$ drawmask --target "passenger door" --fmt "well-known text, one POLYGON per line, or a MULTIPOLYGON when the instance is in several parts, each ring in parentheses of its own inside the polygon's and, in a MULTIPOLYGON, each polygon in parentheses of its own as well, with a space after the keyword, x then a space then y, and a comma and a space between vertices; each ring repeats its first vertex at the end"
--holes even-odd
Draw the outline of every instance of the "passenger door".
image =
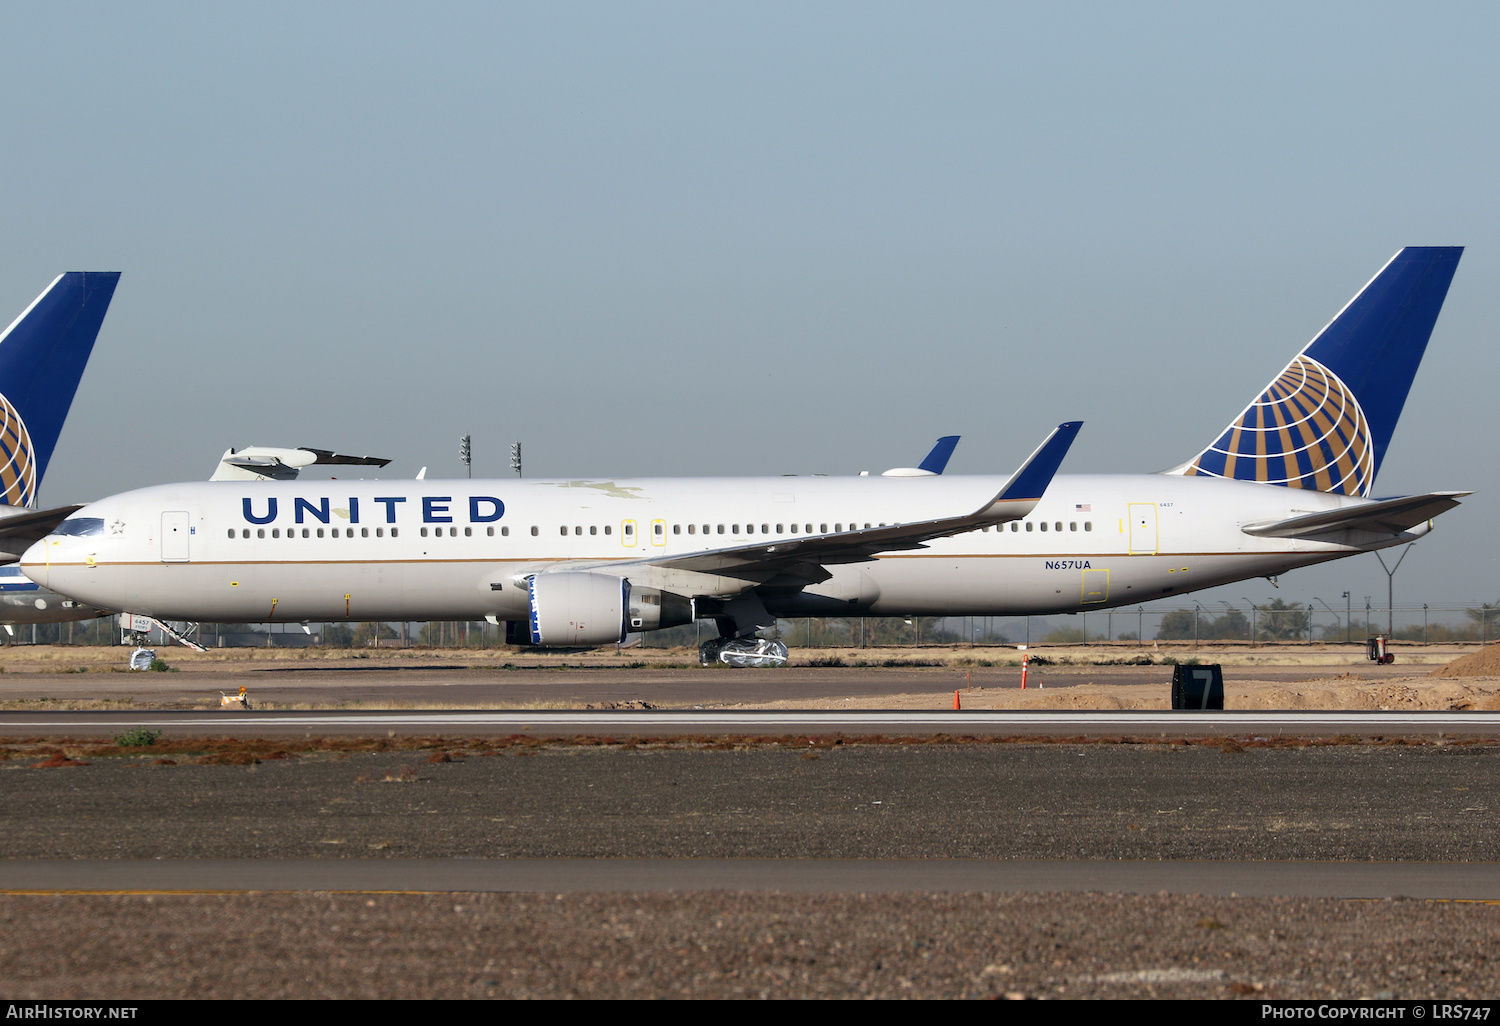
POLYGON ((1129 537, 1129 551, 1131 555, 1156 554, 1159 550, 1158 508, 1155 503, 1132 503, 1128 505, 1129 537))
POLYGON ((190 516, 187 511, 164 511, 161 516, 161 562, 186 562, 190 560, 190 546, 189 541, 191 533, 190 516))

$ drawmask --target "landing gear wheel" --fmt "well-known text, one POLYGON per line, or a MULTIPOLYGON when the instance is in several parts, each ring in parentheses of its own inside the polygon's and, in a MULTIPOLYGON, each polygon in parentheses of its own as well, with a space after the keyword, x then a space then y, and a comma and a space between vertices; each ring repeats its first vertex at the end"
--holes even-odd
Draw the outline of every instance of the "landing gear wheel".
POLYGON ((733 667, 772 667, 784 665, 789 659, 788 647, 778 640, 771 640, 749 637, 731 639, 717 638, 703 643, 700 647, 700 664, 705 666, 720 663, 733 667))

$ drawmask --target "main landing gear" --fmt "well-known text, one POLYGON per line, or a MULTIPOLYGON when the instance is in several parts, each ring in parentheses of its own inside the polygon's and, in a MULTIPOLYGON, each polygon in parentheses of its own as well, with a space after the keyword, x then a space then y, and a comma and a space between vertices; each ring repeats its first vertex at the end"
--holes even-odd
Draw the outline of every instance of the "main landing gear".
POLYGON ((715 638, 700 645, 700 664, 706 666, 721 663, 733 667, 771 667, 784 665, 789 660, 789 650, 782 641, 771 639, 763 639, 752 636, 743 638, 715 638))
POLYGON ((722 604, 718 612, 709 613, 719 628, 720 636, 700 645, 700 664, 706 666, 720 664, 736 667, 772 667, 784 665, 790 656, 787 646, 778 640, 755 637, 755 631, 774 625, 775 620, 754 590, 748 590, 722 604))

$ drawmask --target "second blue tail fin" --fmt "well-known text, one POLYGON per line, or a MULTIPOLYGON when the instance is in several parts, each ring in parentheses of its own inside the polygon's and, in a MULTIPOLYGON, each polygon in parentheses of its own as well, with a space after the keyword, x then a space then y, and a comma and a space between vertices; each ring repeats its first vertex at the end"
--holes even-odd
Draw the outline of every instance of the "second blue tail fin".
POLYGON ((28 506, 34 501, 120 276, 119 272, 66 272, 58 277, 0 336, 0 503, 12 506, 28 506))
POLYGON ((1369 495, 1459 261, 1463 247, 1409 247, 1399 251, 1215 441, 1176 473, 1238 479, 1348 495, 1369 495))

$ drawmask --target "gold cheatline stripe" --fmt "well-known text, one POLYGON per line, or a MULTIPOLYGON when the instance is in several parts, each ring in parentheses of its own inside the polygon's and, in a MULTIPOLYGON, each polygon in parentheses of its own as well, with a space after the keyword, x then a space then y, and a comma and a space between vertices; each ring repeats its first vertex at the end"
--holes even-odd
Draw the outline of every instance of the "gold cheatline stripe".
MULTIPOLYGON (((186 565, 191 566, 310 566, 314 565, 363 566, 458 563, 492 564, 497 563, 533 563, 587 560, 596 563, 629 560, 636 562, 647 562, 629 557, 540 556, 522 558, 446 560, 338 560, 222 562, 190 561, 179 563, 146 562, 94 563, 90 569, 107 568, 186 565)), ((1012 559, 1035 558, 1110 559, 1118 557, 1139 560, 1146 555, 1176 558, 1183 557, 1288 555, 1290 550, 1227 550, 1223 551, 1160 551, 1149 554, 1118 552, 1083 552, 1071 551, 1028 553, 974 553, 920 554, 894 553, 879 555, 876 559, 1012 559)), ((678 554, 665 554, 660 558, 676 560, 711 554, 691 552, 678 554)), ((51 567, 87 567, 85 563, 51 563, 51 567)), ((688 571, 713 575, 714 571, 688 571)))

